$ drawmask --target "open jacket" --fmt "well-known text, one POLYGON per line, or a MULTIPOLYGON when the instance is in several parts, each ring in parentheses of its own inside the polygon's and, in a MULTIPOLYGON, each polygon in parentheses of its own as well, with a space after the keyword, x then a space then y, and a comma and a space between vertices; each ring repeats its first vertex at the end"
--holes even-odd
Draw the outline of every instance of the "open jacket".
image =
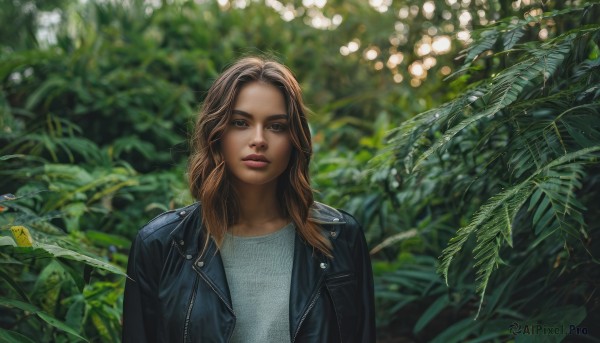
MULTIPOLYGON (((196 203, 182 209, 165 212, 151 221, 139 231, 130 251, 124 301, 123 342, 228 342, 232 334, 236 320, 222 261, 214 242, 210 240, 207 251, 200 256, 203 235, 200 204, 196 203)), ((373 283, 371 265, 363 232, 356 220, 347 213, 316 202, 311 209, 311 218, 319 223, 333 245, 333 259, 327 258, 309 245, 296 232, 289 306, 290 336, 293 342, 375 342, 373 283)))

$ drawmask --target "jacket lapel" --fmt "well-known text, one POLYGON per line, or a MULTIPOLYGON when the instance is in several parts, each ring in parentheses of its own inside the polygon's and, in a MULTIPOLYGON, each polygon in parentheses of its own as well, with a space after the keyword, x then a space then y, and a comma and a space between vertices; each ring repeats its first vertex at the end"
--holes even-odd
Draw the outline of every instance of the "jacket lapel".
POLYGON ((198 202, 193 205, 187 207, 179 212, 178 214, 185 217, 182 221, 171 233, 172 241, 184 259, 192 261, 192 267, 210 287, 233 313, 232 303, 222 260, 213 240, 210 240, 206 251, 202 256, 199 256, 199 252, 202 248, 205 233, 202 229, 201 209, 198 202))
POLYGON ((327 265, 327 259, 316 251, 313 254, 313 248, 304 242, 298 233, 296 233, 295 241, 293 267, 292 271, 289 308, 290 318, 290 334, 293 341, 305 318, 315 301, 324 279, 325 272, 327 265))
POLYGON ((193 267, 196 272, 202 277, 217 294, 229 309, 233 312, 231 297, 222 260, 220 254, 221 253, 217 251, 215 242, 211 238, 206 252, 195 261, 193 267))
MULTIPOLYGON (((292 342, 294 341, 304 320, 316 301, 323 283, 326 272, 329 268, 329 262, 325 256, 309 245, 302 238, 296 231, 290 294, 289 312, 290 314, 290 331, 292 342)), ((342 214, 337 210, 331 207, 316 201, 311 208, 309 216, 313 222, 320 224, 324 235, 333 240, 336 239, 339 233, 339 227, 345 224, 342 214)))

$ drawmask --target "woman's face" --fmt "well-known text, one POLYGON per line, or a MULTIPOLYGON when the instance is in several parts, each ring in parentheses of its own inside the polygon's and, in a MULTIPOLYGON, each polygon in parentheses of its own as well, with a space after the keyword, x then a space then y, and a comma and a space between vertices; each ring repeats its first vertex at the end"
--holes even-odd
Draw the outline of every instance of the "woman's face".
POLYGON ((281 92, 275 87, 269 84, 261 82, 252 82, 242 87, 236 99, 231 118, 222 138, 222 151, 227 169, 234 178, 235 183, 239 185, 264 185, 276 183, 278 177, 284 172, 288 165, 292 151, 285 100, 281 92))

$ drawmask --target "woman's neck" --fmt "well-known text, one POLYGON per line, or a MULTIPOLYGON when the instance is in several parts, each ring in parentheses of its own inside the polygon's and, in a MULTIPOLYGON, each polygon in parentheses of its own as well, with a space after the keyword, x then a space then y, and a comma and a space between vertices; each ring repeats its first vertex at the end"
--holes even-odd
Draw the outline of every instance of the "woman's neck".
POLYGON ((271 185, 251 186, 237 187, 236 193, 238 198, 239 209, 239 213, 237 222, 229 228, 230 233, 241 236, 253 236, 262 235, 274 232, 286 225, 290 221, 283 214, 276 192, 276 184, 271 185))

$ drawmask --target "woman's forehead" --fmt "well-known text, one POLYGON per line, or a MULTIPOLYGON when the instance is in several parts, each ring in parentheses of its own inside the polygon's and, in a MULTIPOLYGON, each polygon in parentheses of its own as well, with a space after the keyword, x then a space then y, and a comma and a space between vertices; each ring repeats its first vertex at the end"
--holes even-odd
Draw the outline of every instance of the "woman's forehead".
POLYGON ((287 114, 287 109, 286 102, 281 90, 270 84, 261 82, 252 82, 242 87, 237 95, 233 106, 233 110, 239 110, 251 115, 265 114, 272 115, 287 114))

